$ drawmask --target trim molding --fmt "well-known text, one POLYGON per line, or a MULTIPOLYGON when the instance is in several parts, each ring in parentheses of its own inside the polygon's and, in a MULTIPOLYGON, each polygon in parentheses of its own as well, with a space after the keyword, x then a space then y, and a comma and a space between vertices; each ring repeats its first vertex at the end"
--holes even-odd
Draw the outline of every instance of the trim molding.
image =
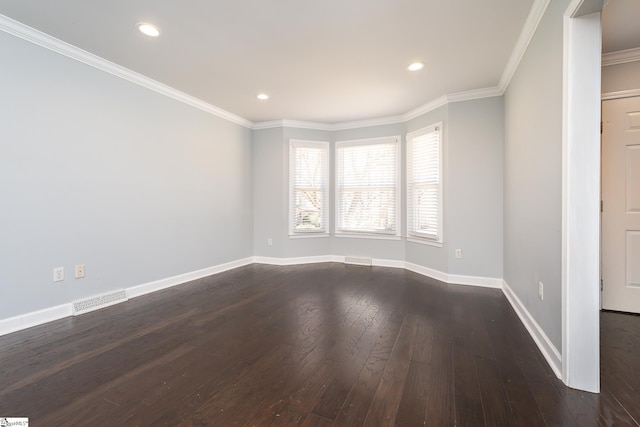
POLYGON ((433 269, 423 266, 409 262, 405 262, 405 267, 406 269, 415 273, 441 281, 448 284, 448 274, 442 272, 438 270, 433 269))
POLYGON ((128 298, 134 298, 171 287, 219 273, 250 264, 253 262, 253 258, 250 257, 242 259, 218 265, 186 273, 155 281, 131 287, 125 290, 128 298))
POLYGON ((0 336, 18 331, 67 317, 72 316, 72 304, 69 303, 24 314, 13 317, 0 320, 0 336))
MULTIPOLYGON (((474 286, 501 289, 503 282, 501 278, 496 278, 476 276, 452 275, 431 268, 400 260, 378 259, 373 258, 372 261, 372 266, 382 267, 399 268, 405 269, 427 277, 441 281, 448 284, 474 286)), ((338 262, 343 263, 346 257, 337 255, 323 255, 321 256, 295 257, 285 258, 254 256, 253 261, 258 263, 282 266, 305 264, 311 263, 338 262)))
POLYGON ((525 307, 517 296, 509 286, 506 281, 502 280, 502 289, 504 294, 525 327, 545 358, 547 362, 558 378, 562 380, 562 357, 560 353, 545 333, 525 307))
POLYGON ((633 97, 638 96, 640 96, 640 89, 631 89, 633 90, 628 90, 613 92, 603 93, 601 97, 602 101, 617 99, 633 97))
MULTIPOLYGON (((463 285, 501 289, 520 319, 558 378, 561 378, 561 368, 562 360, 561 355, 516 295, 504 280, 497 278, 475 276, 451 275, 434 269, 409 262, 399 260, 373 259, 372 266, 400 268, 452 285, 463 285)), ((344 262, 346 257, 335 255, 314 256, 285 258, 254 256, 206 268, 135 286, 125 289, 127 297, 130 299, 202 278, 254 263, 285 266, 329 262, 344 262)), ((5 319, 0 320, 0 336, 71 316, 73 315, 72 302, 65 304, 5 319)))
POLYGON ((634 49, 629 49, 602 54, 602 67, 633 62, 640 61, 640 48, 632 48, 634 49))
POLYGON ((90 66, 161 94, 178 101, 209 113, 213 115, 248 128, 252 127, 253 123, 248 120, 164 84, 93 54, 19 22, 0 14, 0 30, 22 39, 90 66))
POLYGON ((500 80, 498 86, 448 94, 439 97, 401 115, 364 120, 335 123, 326 123, 290 120, 275 120, 255 123, 202 100, 107 60, 5 16, 0 14, 0 30, 37 45, 161 94, 226 120, 254 130, 286 127, 330 131, 343 130, 403 123, 453 102, 459 102, 503 95, 525 52, 550 1, 551 0, 535 0, 518 40, 500 80))
POLYGON ((504 93, 518 68, 521 61, 543 17, 551 0, 535 0, 521 33, 504 70, 498 85, 502 93, 504 93))
MULTIPOLYGON (((125 289, 126 294, 129 299, 185 283, 194 280, 216 274, 253 263, 253 257, 246 258, 175 276, 135 286, 125 289)), ((5 319, 0 319, 0 336, 71 316, 73 315, 73 302, 72 302, 28 313, 5 319)), ((119 302, 126 302, 125 299, 119 302)))
POLYGON ((343 262, 345 258, 331 255, 322 255, 320 256, 294 257, 290 258, 267 257, 261 256, 253 256, 253 262, 261 264, 267 264, 281 266, 285 266, 303 264, 307 264, 329 262, 343 262))
POLYGON ((453 275, 448 275, 448 283, 452 284, 472 286, 491 288, 498 289, 502 289, 502 279, 500 278, 485 277, 479 276, 453 275))

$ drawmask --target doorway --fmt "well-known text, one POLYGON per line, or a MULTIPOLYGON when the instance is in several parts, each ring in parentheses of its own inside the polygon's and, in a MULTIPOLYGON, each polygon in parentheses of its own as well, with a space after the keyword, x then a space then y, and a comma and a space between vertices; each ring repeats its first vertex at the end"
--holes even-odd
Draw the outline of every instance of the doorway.
POLYGON ((602 309, 634 313, 640 313, 640 96, 634 97, 607 100, 602 102, 602 206, 601 225, 602 229, 601 248, 602 270, 602 309))

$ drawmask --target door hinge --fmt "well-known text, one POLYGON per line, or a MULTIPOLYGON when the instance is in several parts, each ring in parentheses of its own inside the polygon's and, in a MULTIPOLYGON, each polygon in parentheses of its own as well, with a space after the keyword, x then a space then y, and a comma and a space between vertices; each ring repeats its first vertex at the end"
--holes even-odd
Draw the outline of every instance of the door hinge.
POLYGON ((600 208, 601 213, 603 213, 603 202, 601 199, 600 208))
POLYGON ((600 290, 602 293, 603 289, 603 280, 601 277, 600 282, 600 290))

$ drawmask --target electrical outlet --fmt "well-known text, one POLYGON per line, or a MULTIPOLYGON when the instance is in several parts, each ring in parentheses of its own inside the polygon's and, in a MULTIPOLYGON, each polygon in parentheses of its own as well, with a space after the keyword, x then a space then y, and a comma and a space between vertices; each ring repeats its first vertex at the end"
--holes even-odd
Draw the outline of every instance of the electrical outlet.
POLYGON ((538 292, 540 300, 543 300, 544 298, 544 284, 540 281, 539 280, 539 285, 538 292))
POLYGON ((462 249, 456 249, 455 252, 455 258, 458 259, 462 259, 462 249))
POLYGON ((273 244, 272 238, 268 238, 268 246, 272 246, 273 244))
POLYGON ((86 277, 85 276, 85 268, 84 264, 80 264, 82 265, 76 265, 75 268, 75 278, 77 279, 86 277))
POLYGON ((57 282, 65 280, 64 279, 64 267, 53 268, 53 282, 57 282))

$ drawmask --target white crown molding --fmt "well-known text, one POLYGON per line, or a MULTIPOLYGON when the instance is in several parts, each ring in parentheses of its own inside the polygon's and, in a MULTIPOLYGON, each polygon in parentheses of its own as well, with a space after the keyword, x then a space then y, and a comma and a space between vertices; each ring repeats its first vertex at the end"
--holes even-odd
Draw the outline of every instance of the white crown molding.
POLYGON ((634 48, 630 49, 607 53, 602 55, 602 67, 608 66, 640 61, 640 48, 634 48))
POLYGON ((448 103, 452 103, 494 97, 503 95, 505 92, 498 87, 491 87, 485 88, 471 90, 467 91, 448 94, 446 96, 448 103))
POLYGON ((551 0, 535 0, 521 33, 497 87, 484 88, 461 92, 446 94, 401 115, 364 120, 336 123, 326 123, 290 120, 286 119, 260 122, 255 123, 159 82, 76 47, 0 14, 0 30, 103 71, 164 95, 219 117, 253 130, 258 130, 285 127, 329 131, 343 130, 403 123, 453 102, 459 102, 503 95, 525 52, 551 0))
POLYGON ((326 131, 334 131, 352 129, 402 123, 405 121, 403 116, 389 116, 389 117, 337 123, 329 123, 313 122, 290 120, 277 120, 254 123, 252 130, 258 130, 284 127, 291 128, 308 129, 326 131))
POLYGON ((252 130, 257 130, 277 128, 296 128, 318 130, 330 131, 334 130, 334 125, 325 123, 317 122, 300 121, 294 120, 288 120, 285 119, 281 120, 276 120, 260 122, 257 122, 252 125, 252 130))
POLYGON ((447 105, 448 101, 447 97, 448 96, 444 95, 440 97, 433 100, 406 113, 402 116, 405 123, 410 120, 420 116, 443 106, 447 105))
POLYGON ((391 116, 373 119, 346 122, 333 124, 333 130, 343 130, 354 129, 358 128, 379 126, 402 123, 404 122, 403 116, 399 115, 397 116, 391 116))
POLYGON ((633 97, 640 96, 640 89, 631 89, 633 90, 628 90, 612 92, 604 93, 601 96, 602 101, 617 99, 633 97))
POLYGON ((107 60, 28 26, 3 15, 0 15, 0 30, 22 39, 85 64, 151 90, 221 118, 246 127, 251 128, 253 123, 241 117, 157 81, 107 60))
POLYGON ((503 73, 498 86, 503 93, 505 92, 519 65, 527 49, 551 0, 535 0, 522 30, 503 73))

